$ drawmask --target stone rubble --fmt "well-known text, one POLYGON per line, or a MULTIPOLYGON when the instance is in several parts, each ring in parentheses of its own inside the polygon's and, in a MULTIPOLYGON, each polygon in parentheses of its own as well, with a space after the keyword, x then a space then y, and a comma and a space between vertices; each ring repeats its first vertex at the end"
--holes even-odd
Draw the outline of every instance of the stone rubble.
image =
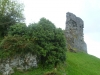
POLYGON ((0 73, 2 73, 2 75, 12 75, 10 74, 14 73, 14 69, 16 69, 20 71, 28 70, 29 69, 33 67, 37 67, 37 62, 36 57, 38 56, 34 55, 31 55, 33 54, 29 53, 23 56, 19 56, 21 55, 18 56, 15 56, 11 58, 9 58, 5 60, 0 60, 0 73))

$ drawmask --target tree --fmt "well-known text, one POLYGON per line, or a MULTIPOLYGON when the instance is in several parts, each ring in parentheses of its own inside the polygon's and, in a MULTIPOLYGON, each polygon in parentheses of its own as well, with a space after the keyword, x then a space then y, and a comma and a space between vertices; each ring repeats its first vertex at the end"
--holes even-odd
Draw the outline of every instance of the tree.
POLYGON ((23 8, 23 4, 21 4, 14 0, 0 0, 0 36, 5 36, 7 33, 7 31, 11 25, 13 25, 18 22, 23 22, 24 20, 23 13, 22 15, 23 8))
POLYGON ((20 35, 21 36, 26 35, 28 30, 27 31, 27 27, 25 23, 17 23, 14 25, 10 26, 8 31, 8 35, 12 35, 12 36, 16 35, 20 35))
POLYGON ((31 24, 29 25, 30 35, 31 35, 37 39, 36 41, 36 45, 38 46, 37 48, 39 49, 37 49, 39 53, 41 63, 43 66, 48 65, 52 65, 56 67, 58 63, 64 62, 66 59, 66 53, 65 55, 66 51, 66 43, 64 35, 63 30, 59 28, 56 28, 54 24, 48 20, 44 18, 41 18, 39 22, 37 23, 31 24))

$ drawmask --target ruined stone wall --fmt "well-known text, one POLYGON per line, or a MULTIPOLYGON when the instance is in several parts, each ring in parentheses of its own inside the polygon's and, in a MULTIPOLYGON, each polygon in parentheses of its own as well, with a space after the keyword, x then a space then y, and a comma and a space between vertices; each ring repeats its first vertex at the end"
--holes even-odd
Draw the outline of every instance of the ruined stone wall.
POLYGON ((38 56, 34 55, 30 54, 32 53, 28 53, 22 56, 23 55, 16 55, 12 57, 4 59, 0 59, 0 73, 3 75, 12 75, 10 74, 14 73, 14 69, 16 69, 20 71, 28 70, 29 69, 33 67, 37 67, 37 62, 36 57, 38 56))
POLYGON ((78 17, 77 17, 73 14, 69 12, 66 14, 66 19, 67 17, 66 22, 66 24, 65 33, 67 41, 67 48, 68 46, 70 50, 71 49, 72 51, 72 49, 76 51, 82 51, 87 52, 87 47, 85 41, 84 43, 84 38, 83 33, 84 23, 82 19, 78 17))

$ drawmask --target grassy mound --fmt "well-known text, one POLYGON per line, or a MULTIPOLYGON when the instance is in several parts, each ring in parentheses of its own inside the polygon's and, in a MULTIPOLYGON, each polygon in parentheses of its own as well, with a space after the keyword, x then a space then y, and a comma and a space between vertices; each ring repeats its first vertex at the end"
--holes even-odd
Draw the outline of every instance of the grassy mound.
POLYGON ((94 56, 83 53, 75 53, 67 52, 67 69, 66 67, 67 71, 67 75, 100 75, 100 70, 99 72, 100 66, 100 59, 95 57, 94 56))

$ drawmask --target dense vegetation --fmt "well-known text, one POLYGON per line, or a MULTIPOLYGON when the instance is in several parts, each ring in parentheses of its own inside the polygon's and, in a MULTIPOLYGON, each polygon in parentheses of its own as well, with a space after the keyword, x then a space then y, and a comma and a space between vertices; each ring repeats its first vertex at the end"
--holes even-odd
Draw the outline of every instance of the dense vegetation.
POLYGON ((40 60, 40 62, 43 66, 50 65, 54 66, 56 67, 58 63, 64 62, 66 59, 66 42, 65 40, 63 31, 59 28, 56 28, 53 23, 52 23, 48 20, 44 19, 46 18, 41 18, 39 22, 37 23, 30 24, 28 27, 24 24, 22 23, 18 23, 14 25, 9 28, 7 36, 2 40, 0 45, 1 51, 1 55, 2 59, 4 57, 8 57, 12 55, 19 54, 24 54, 28 52, 30 52, 37 55, 39 60, 40 60))
MULTIPOLYGON (((48 20, 42 17, 38 23, 33 23, 27 26, 26 25, 24 22, 24 18, 22 13, 23 9, 23 4, 21 4, 17 2, 14 0, 0 0, 0 59, 4 59, 9 58, 15 55, 23 55, 29 52, 31 52, 33 54, 37 55, 37 60, 39 60, 38 64, 38 68, 35 70, 40 70, 43 71, 41 69, 45 70, 46 73, 46 69, 43 68, 49 68, 47 69, 51 70, 51 67, 55 68, 59 65, 58 64, 64 63, 66 60, 66 43, 64 35, 63 30, 59 28, 56 28, 54 24, 48 20)), ((31 69, 32 72, 35 69, 31 69)), ((16 73, 18 71, 15 71, 15 75, 16 73)), ((44 73, 44 70, 43 72, 40 73, 44 73)), ((35 72, 39 73, 37 71, 35 72)), ((55 73, 56 75, 56 72, 55 73)))
POLYGON ((38 56, 39 63, 44 67, 47 65, 50 66, 55 67, 60 63, 64 63, 64 62, 66 59, 66 43, 64 35, 63 30, 59 28, 56 28, 54 24, 48 20, 42 17, 38 23, 33 23, 27 26, 26 25, 26 24, 21 21, 23 21, 23 17, 22 12, 23 7, 20 6, 22 5, 15 2, 16 1, 5 0, 1 0, 0 14, 3 15, 0 18, 0 26, 1 29, 0 33, 2 38, 0 45, 0 57, 3 58, 11 57, 11 56, 19 54, 22 55, 29 52, 38 56), (22 8, 19 8, 20 7, 22 8))
POLYGON ((66 53, 65 55, 66 51, 66 42, 64 37, 64 33, 63 33, 62 29, 58 28, 55 27, 53 23, 52 23, 48 20, 44 19, 46 18, 41 18, 39 22, 36 24, 37 23, 33 24, 30 24, 29 27, 29 35, 36 39, 36 43, 34 43, 38 46, 37 49, 38 50, 40 59, 42 64, 45 65, 45 64, 47 65, 54 64, 55 66, 60 62, 64 62, 66 58, 65 59, 66 55, 65 57, 66 53))

